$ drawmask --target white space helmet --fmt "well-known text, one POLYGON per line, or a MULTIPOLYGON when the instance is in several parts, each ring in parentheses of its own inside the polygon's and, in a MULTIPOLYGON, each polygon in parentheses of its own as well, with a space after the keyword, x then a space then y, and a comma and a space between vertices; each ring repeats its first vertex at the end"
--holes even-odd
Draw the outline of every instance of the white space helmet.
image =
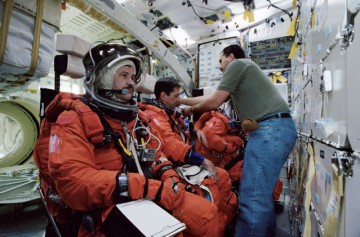
MULTIPOLYGON (((141 81, 141 77, 144 77, 146 73, 143 61, 139 55, 133 50, 121 44, 115 43, 103 43, 94 47, 84 56, 83 63, 86 71, 86 75, 84 81, 84 86, 86 90, 86 95, 84 98, 84 102, 85 102, 99 111, 111 117, 118 118, 122 120, 129 121, 135 118, 137 113, 137 105, 136 101, 132 99, 126 104, 118 100, 114 100, 104 94, 104 89, 111 92, 112 79, 105 75, 107 71, 112 69, 112 67, 118 67, 123 62, 128 62, 123 65, 131 65, 136 69, 135 80, 135 85, 141 81)), ((112 72, 111 77, 114 76, 112 72)))

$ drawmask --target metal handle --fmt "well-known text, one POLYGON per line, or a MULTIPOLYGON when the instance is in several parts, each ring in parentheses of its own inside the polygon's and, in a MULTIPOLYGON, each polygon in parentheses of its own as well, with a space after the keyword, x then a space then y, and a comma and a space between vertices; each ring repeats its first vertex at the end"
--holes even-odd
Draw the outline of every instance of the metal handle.
POLYGON ((334 163, 337 163, 339 169, 338 170, 338 174, 339 176, 343 174, 344 174, 347 176, 352 176, 352 166, 354 163, 354 161, 352 157, 348 155, 349 154, 345 151, 335 151, 332 156, 332 159, 334 163))

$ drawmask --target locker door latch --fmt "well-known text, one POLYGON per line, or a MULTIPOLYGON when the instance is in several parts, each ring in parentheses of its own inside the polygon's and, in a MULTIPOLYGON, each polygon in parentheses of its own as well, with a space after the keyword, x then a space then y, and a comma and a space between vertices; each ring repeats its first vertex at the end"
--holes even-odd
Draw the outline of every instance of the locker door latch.
POLYGON ((345 151, 335 151, 332 155, 332 163, 334 163, 338 165, 338 174, 339 176, 343 174, 346 176, 352 176, 353 172, 353 171, 352 167, 354 163, 354 159, 345 151))

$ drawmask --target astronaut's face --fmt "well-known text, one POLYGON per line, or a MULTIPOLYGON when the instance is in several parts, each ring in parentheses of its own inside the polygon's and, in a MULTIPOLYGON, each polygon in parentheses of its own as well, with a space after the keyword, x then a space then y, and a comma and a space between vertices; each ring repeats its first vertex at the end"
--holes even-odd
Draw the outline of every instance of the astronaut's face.
POLYGON ((181 104, 180 101, 180 88, 176 88, 176 86, 173 91, 168 95, 164 92, 161 92, 160 99, 159 101, 167 106, 168 108, 173 109, 177 107, 181 104))
POLYGON ((135 83, 134 83, 136 71, 135 70, 132 66, 125 65, 120 67, 114 72, 114 73, 112 89, 115 90, 127 89, 129 91, 126 93, 114 93, 115 96, 120 99, 125 100, 130 100, 132 97, 135 90, 134 87, 135 83))

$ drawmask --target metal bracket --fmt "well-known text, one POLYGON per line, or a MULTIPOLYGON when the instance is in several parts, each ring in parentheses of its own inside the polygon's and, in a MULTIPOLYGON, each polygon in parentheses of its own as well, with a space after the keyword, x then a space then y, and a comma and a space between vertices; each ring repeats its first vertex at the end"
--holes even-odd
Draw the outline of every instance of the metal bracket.
MULTIPOLYGON (((121 4, 117 1, 111 0, 106 1, 86 0, 90 5, 102 12, 116 23, 121 27, 140 41, 149 49, 159 58, 161 59, 164 64, 170 68, 179 79, 183 81, 184 85, 184 89, 190 94, 193 84, 192 79, 189 75, 184 67, 180 63, 174 55, 170 50, 166 48, 159 38, 138 19, 133 15, 121 4)), ((148 0, 148 3, 152 4, 156 0, 148 0)))
POLYGON ((298 139, 303 142, 308 143, 309 143, 313 141, 313 138, 306 134, 301 132, 298 132, 298 139))
POLYGON ((360 153, 358 151, 354 151, 352 154, 352 158, 353 156, 356 160, 358 158, 359 160, 360 156, 360 153))
POLYGON ((340 40, 341 38, 341 49, 345 51, 350 45, 353 42, 354 38, 355 31, 353 26, 354 25, 350 24, 341 32, 340 40))
POLYGON ((339 176, 343 174, 348 177, 353 175, 353 171, 352 167, 354 164, 354 159, 350 156, 349 156, 348 152, 344 151, 335 151, 332 156, 332 163, 334 163, 338 165, 338 174, 339 176))

